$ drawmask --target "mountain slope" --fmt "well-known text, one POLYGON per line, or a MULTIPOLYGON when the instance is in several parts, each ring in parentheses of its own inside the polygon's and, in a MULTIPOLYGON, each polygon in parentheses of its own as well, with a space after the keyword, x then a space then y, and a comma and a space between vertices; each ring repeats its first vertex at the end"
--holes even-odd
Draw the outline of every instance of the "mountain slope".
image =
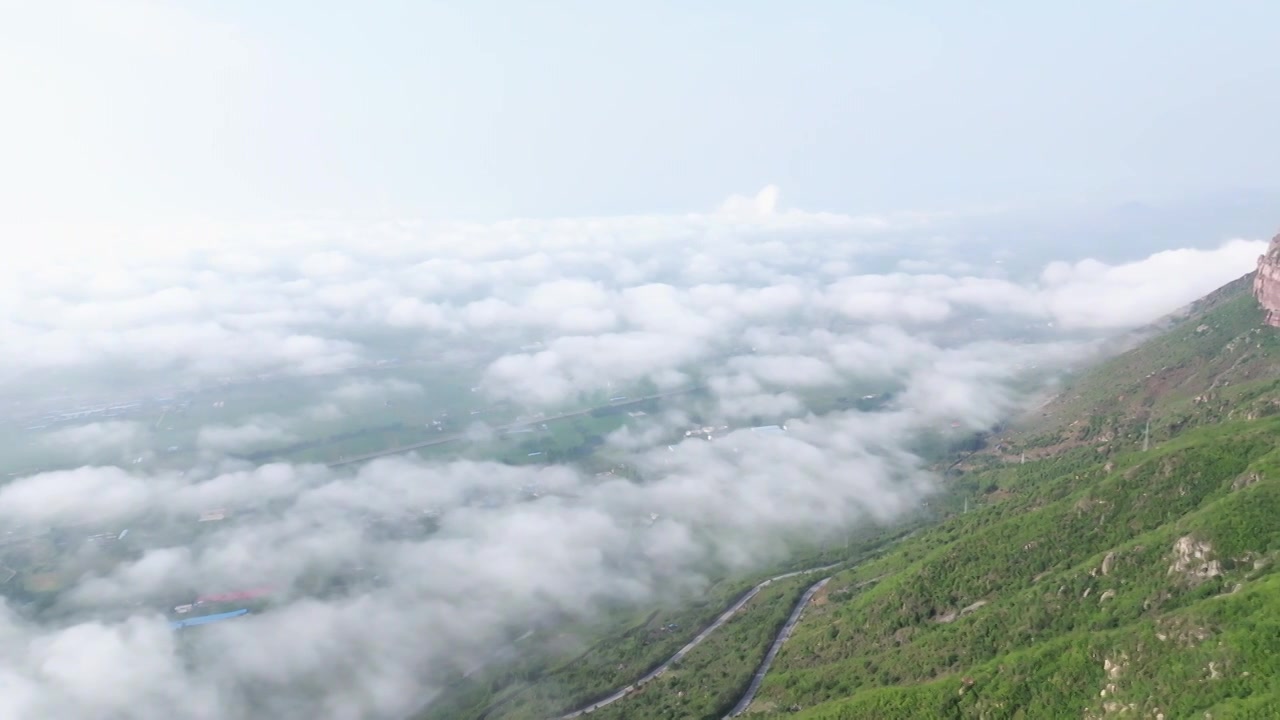
POLYGON ((1108 451, 1140 444, 1149 421, 1152 440, 1164 439, 1193 426, 1239 417, 1261 416, 1280 410, 1280 335, 1263 323, 1266 314, 1251 294, 1252 272, 1217 290, 1166 321, 1162 332, 1063 385, 1058 394, 1005 438, 1004 451, 1044 456, 1086 443, 1108 451))
POLYGON ((757 709, 803 707, 841 696, 854 697, 802 715, 815 718, 898 717, 914 712, 939 717, 1018 717, 1017 709, 1055 717, 1091 704, 1094 714, 1105 714, 1109 703, 1123 703, 1153 715, 1159 708, 1171 717, 1256 695, 1280 703, 1280 688, 1274 684, 1280 650, 1280 579, 1274 572, 1280 541, 1280 453, 1274 449, 1280 434, 1280 419, 1201 428, 1148 453, 1134 452, 1108 462, 1081 464, 1068 457, 1020 465, 1002 484, 1012 498, 949 521, 902 544, 896 551, 835 578, 827 604, 812 609, 766 680, 757 709), (1143 682, 1114 683, 1107 664, 1132 665, 1143 682), (842 589, 883 575, 881 583, 860 593, 842 589), (1189 678, 1213 682, 1187 693, 1189 678))
POLYGON ((837 575, 781 653, 751 710, 765 718, 1008 717, 1273 717, 1280 704, 1280 491, 1280 382, 1280 339, 1249 292, 1249 275, 1204 299, 1155 337, 1072 381, 1042 414, 964 463, 962 484, 985 491, 985 503, 905 541, 883 556, 837 575), (1149 450, 1142 449, 1150 417, 1149 450))

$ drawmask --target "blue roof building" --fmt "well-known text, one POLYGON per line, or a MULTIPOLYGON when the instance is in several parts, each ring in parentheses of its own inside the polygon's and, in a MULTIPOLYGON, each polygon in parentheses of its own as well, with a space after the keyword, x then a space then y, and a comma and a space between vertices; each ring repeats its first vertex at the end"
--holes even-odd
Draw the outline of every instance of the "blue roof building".
POLYGON ((175 630, 193 626, 209 624, 245 615, 249 613, 249 609, 241 609, 233 611, 183 619, 170 622, 170 627, 175 630))

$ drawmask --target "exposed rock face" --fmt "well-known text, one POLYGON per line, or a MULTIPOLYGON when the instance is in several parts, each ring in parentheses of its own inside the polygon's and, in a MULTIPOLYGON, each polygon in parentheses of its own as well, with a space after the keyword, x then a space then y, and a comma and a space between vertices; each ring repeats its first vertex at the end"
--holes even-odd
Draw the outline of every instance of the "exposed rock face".
POLYGON ((1222 574, 1221 562, 1212 558, 1213 548, 1207 541, 1198 541, 1192 536, 1188 535, 1181 538, 1175 543, 1173 551, 1174 560, 1168 570, 1168 574, 1182 574, 1193 586, 1204 581, 1222 574))
POLYGON ((1255 297, 1266 312, 1265 323, 1273 327, 1280 327, 1280 235, 1276 235, 1271 241, 1265 254, 1259 257, 1257 270, 1253 286, 1253 293, 1255 297))

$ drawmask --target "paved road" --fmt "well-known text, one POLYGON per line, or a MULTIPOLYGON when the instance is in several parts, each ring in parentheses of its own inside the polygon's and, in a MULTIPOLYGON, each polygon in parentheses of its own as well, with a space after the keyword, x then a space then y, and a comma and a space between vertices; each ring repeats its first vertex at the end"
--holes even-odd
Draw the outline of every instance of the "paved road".
POLYGON ((777 654, 792 632, 812 598, 820 590, 832 579, 828 576, 817 582, 808 589, 797 603, 790 617, 778 634, 744 694, 726 717, 731 718, 742 714, 753 700, 765 676, 769 670, 777 654))
MULTIPOLYGON (((648 401, 692 392, 695 388, 685 388, 627 400, 623 402, 571 412, 535 420, 518 421, 494 427, 493 430, 500 433, 504 431, 532 427, 542 423, 548 423, 585 415, 606 407, 624 407, 648 401)), ((418 449, 449 443, 457 442, 465 438, 465 433, 456 433, 444 436, 409 444, 349 457, 328 463, 329 468, 360 463, 380 457, 405 453, 418 449)))
MULTIPOLYGON (((791 572, 770 578, 756 585, 726 610, 689 642, 663 663, 638 680, 606 697, 578 710, 560 716, 555 720, 569 720, 585 715, 619 701, 644 685, 665 673, 672 665, 685 657, 688 653, 729 620, 763 589, 774 582, 801 575, 825 571, 838 567, 841 563, 791 572)), ((788 633, 798 615, 793 612, 793 617, 783 629, 782 633, 788 633)), ((800 607, 807 601, 822 583, 809 589, 800 607)))

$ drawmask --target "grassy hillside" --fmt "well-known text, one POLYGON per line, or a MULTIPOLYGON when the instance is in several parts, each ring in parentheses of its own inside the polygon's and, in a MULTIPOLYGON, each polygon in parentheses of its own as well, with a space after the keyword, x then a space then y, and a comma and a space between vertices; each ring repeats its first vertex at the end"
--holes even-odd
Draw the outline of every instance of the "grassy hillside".
POLYGON ((1148 420, 1152 440, 1161 441, 1195 426, 1236 418, 1259 417, 1280 411, 1280 335, 1262 324, 1263 313, 1250 293, 1252 275, 1246 275, 1193 304, 1164 330, 1130 350, 1108 360, 1065 384, 1057 395, 1005 437, 998 449, 1006 453, 1042 457, 1084 444, 1107 451, 1129 449, 1141 443, 1148 420))
MULTIPOLYGON (((801 576, 779 582, 765 589, 737 615, 663 675, 624 700, 590 715, 593 720, 622 720, 639 717, 669 720, 719 720, 735 703, 750 681, 751 677, 804 590, 815 581, 815 576, 801 576)), ((534 715, 532 720, 544 720, 534 715)))
POLYGON ((886 555, 843 572, 829 585, 828 603, 812 608, 775 664, 750 711, 758 716, 805 719, 928 717, 954 718, 1131 717, 1275 718, 1280 704, 1280 422, 1280 334, 1263 325, 1246 276, 1201 301, 1163 332, 1075 379, 1034 417, 965 462, 959 482, 981 493, 985 502, 901 543, 886 555), (1149 417, 1150 449, 1142 448, 1149 417))
POLYGON ((1280 592, 1280 574, 1274 573, 1280 548, 1280 419, 1231 423, 1192 431, 1163 446, 1084 466, 1070 457, 1025 464, 1004 476, 1009 498, 921 533, 880 559, 863 564, 832 581, 829 603, 812 609, 778 659, 753 709, 759 711, 807 708, 797 718, 907 717, 1051 717, 1107 714, 1129 706, 1150 716, 1188 717, 1190 712, 1271 703, 1280 708, 1280 592), (881 581, 858 591, 857 584, 877 578, 881 581))

